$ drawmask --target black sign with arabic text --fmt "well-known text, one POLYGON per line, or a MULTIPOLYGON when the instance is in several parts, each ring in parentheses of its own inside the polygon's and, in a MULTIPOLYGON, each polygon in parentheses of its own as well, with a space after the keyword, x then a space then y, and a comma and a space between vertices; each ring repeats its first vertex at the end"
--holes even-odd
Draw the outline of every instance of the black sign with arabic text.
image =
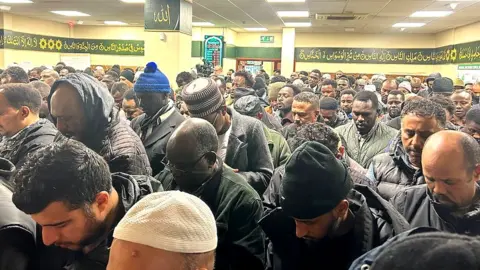
POLYGON ((109 40, 87 39, 68 38, 48 36, 39 35, 24 33, 0 29, 0 48, 48 52, 71 53, 86 53, 95 54, 118 55, 132 55, 143 56, 145 52, 143 40, 109 40))

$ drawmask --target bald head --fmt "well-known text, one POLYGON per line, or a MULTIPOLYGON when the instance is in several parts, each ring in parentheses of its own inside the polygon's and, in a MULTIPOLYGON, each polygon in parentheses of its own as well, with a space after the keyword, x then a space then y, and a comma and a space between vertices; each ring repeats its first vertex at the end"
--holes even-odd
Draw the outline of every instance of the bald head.
POLYGON ((208 152, 216 152, 218 148, 218 139, 216 131, 208 121, 198 118, 190 118, 185 121, 174 131, 167 144, 167 155, 169 159, 177 160, 176 157, 181 156, 185 159, 196 159, 208 152))
POLYGON ((48 69, 41 72, 41 81, 47 84, 51 87, 54 83, 55 81, 59 79, 59 74, 54 70, 48 69))

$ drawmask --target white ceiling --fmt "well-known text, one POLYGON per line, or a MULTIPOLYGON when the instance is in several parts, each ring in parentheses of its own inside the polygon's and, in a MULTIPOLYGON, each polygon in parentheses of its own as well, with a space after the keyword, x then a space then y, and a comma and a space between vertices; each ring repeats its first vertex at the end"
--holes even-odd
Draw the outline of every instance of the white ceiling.
MULTIPOLYGON (((449 2, 426 0, 306 0, 306 3, 268 3, 264 0, 193 0, 193 21, 206 21, 214 23, 218 27, 229 27, 242 33, 244 27, 267 27, 269 31, 280 32, 284 22, 276 15, 276 11, 303 10, 308 10, 311 15, 317 13, 351 13, 370 14, 366 19, 354 21, 317 21, 313 18, 291 19, 284 19, 284 21, 312 21, 313 27, 309 28, 297 28, 298 32, 344 32, 345 27, 355 27, 355 32, 364 33, 390 33, 399 32, 399 29, 394 29, 390 26, 399 22, 423 22, 427 23, 424 27, 406 30, 406 32, 417 33, 436 33, 448 29, 480 21, 480 0, 472 1, 457 0, 458 5, 453 14, 443 18, 409 18, 409 15, 416 11, 434 11, 451 10, 448 6, 449 2)), ((37 18, 62 22, 73 21, 77 19, 83 20, 86 25, 94 25, 103 24, 103 20, 120 20, 136 26, 143 26, 143 4, 130 4, 124 3, 119 0, 33 0, 34 4, 12 4, 10 13, 37 18), (50 13, 51 10, 76 10, 92 15, 91 17, 70 18, 50 13)))

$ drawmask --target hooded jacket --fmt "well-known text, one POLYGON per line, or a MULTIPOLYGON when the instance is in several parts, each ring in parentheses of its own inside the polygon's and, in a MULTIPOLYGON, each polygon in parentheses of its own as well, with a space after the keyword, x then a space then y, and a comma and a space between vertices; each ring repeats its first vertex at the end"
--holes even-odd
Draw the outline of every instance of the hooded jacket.
POLYGON ((409 229, 409 225, 401 215, 386 201, 368 187, 360 185, 356 185, 346 198, 349 203, 349 208, 355 218, 353 229, 343 237, 333 238, 326 238, 319 241, 311 241, 297 238, 295 234, 295 223, 293 219, 285 215, 281 208, 270 211, 260 220, 260 225, 270 240, 274 253, 271 266, 273 270, 308 269, 333 269, 338 270, 347 269, 356 258, 382 244, 390 238, 409 229))
POLYGON ((96 247, 87 254, 80 252, 62 249, 56 247, 52 248, 48 247, 45 250, 51 258, 45 256, 41 258, 43 264, 37 263, 39 269, 56 269, 61 264, 62 269, 77 270, 105 270, 107 266, 109 257, 109 250, 113 240, 113 233, 115 228, 118 223, 133 205, 146 196, 153 192, 151 181, 157 181, 150 176, 134 176, 123 173, 112 174, 112 186, 117 191, 119 198, 119 202, 124 210, 116 218, 114 224, 110 229, 108 234, 105 238, 100 239, 96 247), (51 266, 52 262, 56 265, 51 266))
POLYGON ((55 136, 58 132, 53 124, 49 121, 45 119, 39 119, 38 121, 25 128, 11 138, 3 137, 0 143, 0 157, 7 159, 13 163, 18 169, 22 166, 28 154, 33 152, 42 147, 51 144, 54 140, 55 136))
POLYGON ((375 182, 378 188, 378 192, 384 199, 388 200, 401 190, 410 186, 425 184, 423 177, 418 177, 417 170, 410 162, 408 156, 405 151, 400 136, 397 137, 392 144, 388 153, 383 153, 378 155, 373 158, 367 173, 368 178, 375 182))
POLYGON ((373 157, 383 152, 388 146, 391 140, 397 135, 398 131, 379 122, 376 123, 369 133, 362 137, 359 134, 354 122, 352 122, 334 129, 344 138, 346 145, 346 149, 349 156, 360 164, 363 168, 368 168, 373 157), (362 139, 364 143, 360 143, 362 139))
POLYGON ((15 166, 6 159, 0 158, 0 270, 12 270, 10 269, 21 270, 28 269, 35 254, 36 223, 27 215, 16 208, 12 201, 12 193, 10 185, 7 181, 15 170, 15 166))
MULTIPOLYGON (((68 75, 54 83, 48 101, 49 107, 51 111, 51 98, 61 83, 66 83, 76 89, 83 104, 87 130, 85 135, 86 141, 81 142, 96 152, 106 160, 112 173, 117 172, 121 172, 133 175, 151 175, 151 170, 149 161, 144 147, 140 139, 130 127, 126 120, 120 119, 118 111, 114 106, 114 100, 107 88, 94 78, 88 75, 76 73, 68 75)), ((57 142, 66 138, 59 133, 55 139, 57 142)))
MULTIPOLYGON (((439 203, 432 197, 432 194, 425 184, 408 188, 396 194, 391 200, 392 205, 410 222, 412 227, 431 227, 442 231, 473 236, 480 236, 480 200, 477 200, 469 209, 466 213, 461 216, 452 215, 452 210, 446 206, 439 203)), ((480 192, 480 187, 477 183, 476 188, 476 195, 478 199, 480 192)))

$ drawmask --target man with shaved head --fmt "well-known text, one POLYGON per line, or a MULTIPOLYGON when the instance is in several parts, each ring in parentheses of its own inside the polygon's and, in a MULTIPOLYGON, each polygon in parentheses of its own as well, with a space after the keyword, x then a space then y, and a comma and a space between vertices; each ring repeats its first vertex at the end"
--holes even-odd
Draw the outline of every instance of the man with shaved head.
POLYGON ((477 183, 480 179, 480 145, 470 135, 457 131, 441 131, 429 137, 424 147, 422 155, 422 171, 426 184, 405 189, 393 197, 391 201, 397 210, 405 217, 412 227, 432 227, 442 231, 475 236, 480 235, 480 229, 478 225, 480 221, 480 187, 477 183))
POLYGON ((218 233, 218 245, 216 253, 216 269, 264 269, 264 260, 265 252, 263 235, 258 223, 263 213, 263 206, 259 195, 246 181, 240 174, 235 173, 233 169, 224 164, 222 158, 217 155, 218 145, 218 137, 215 128, 208 121, 197 118, 191 118, 186 120, 174 131, 167 144, 166 156, 163 162, 166 169, 158 177, 166 190, 178 190, 192 194, 203 200, 210 208, 216 220, 218 233))

